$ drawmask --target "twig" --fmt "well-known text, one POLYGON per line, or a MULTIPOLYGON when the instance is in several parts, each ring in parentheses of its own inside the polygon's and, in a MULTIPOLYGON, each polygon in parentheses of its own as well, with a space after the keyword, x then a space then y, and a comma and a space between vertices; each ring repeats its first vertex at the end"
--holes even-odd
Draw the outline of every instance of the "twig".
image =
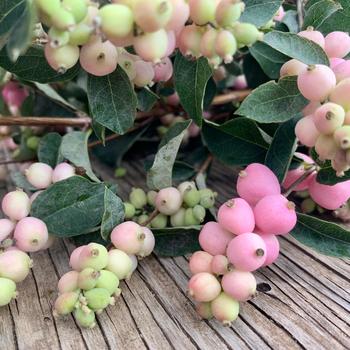
POLYGON ((19 117, 0 117, 0 126, 12 126, 16 125, 31 126, 59 126, 57 125, 64 126, 83 126, 90 125, 92 119, 87 117, 81 118, 71 118, 49 117, 19 117))
POLYGON ((286 197, 288 197, 294 189, 310 175, 317 169, 314 166, 307 171, 293 183, 289 186, 283 194, 286 197))
POLYGON ((298 19, 299 29, 301 29, 303 25, 303 0, 297 0, 297 9, 298 19))
POLYGON ((31 160, 24 161, 20 160, 9 159, 7 160, 0 160, 0 165, 12 164, 21 163, 25 163, 31 160))
POLYGON ((144 222, 139 225, 143 226, 147 226, 159 213, 159 212, 156 208, 151 214, 148 219, 144 222))
POLYGON ((213 106, 225 104, 231 102, 240 102, 244 100, 251 92, 253 90, 248 89, 247 90, 235 91, 230 92, 225 94, 219 95, 215 97, 212 103, 213 106))
POLYGON ((195 177, 196 177, 201 174, 204 174, 210 165, 214 158, 213 155, 210 154, 201 166, 198 171, 195 177))

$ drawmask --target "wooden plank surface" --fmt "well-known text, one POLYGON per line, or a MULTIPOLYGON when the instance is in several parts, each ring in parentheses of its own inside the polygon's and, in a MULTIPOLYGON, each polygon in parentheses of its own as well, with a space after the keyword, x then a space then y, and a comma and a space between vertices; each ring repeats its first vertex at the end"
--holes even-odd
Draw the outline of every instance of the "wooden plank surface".
MULTIPOLYGON (((188 297, 186 291, 189 276, 188 257, 166 258, 152 256, 142 261, 131 280, 122 283, 122 296, 117 299, 117 303, 97 317, 97 325, 93 330, 80 329, 72 317, 53 318, 52 307, 57 295, 56 287, 59 277, 69 270, 68 257, 74 247, 70 241, 58 241, 50 250, 32 255, 34 267, 29 277, 19 285, 19 297, 8 306, 0 309, 0 349, 21 349, 25 350, 50 349, 88 349, 92 350, 109 349, 209 349, 290 349, 333 350, 350 348, 349 330, 350 326, 350 262, 345 259, 338 259, 322 256, 303 246, 290 237, 280 239, 282 251, 276 263, 256 273, 257 279, 265 288, 254 300, 242 304, 239 319, 230 327, 224 327, 215 321, 201 321, 196 314, 193 302, 188 297)), ((215 166, 207 183, 219 192, 219 204, 234 194, 234 171, 220 166, 215 166)), ((132 186, 146 186, 142 163, 125 164, 129 174, 119 182, 121 196, 125 199, 132 186)), ((95 162, 95 171, 106 180, 115 181, 111 169, 95 162)), ((11 184, 0 186, 0 195, 10 188, 11 184)))

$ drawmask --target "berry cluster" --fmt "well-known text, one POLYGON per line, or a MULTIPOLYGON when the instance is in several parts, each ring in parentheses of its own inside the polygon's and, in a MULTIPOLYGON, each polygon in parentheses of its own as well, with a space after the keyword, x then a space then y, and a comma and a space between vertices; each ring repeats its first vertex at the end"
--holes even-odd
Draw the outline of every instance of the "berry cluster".
POLYGON ((276 260, 279 254, 279 243, 276 236, 288 234, 294 227, 297 219, 294 204, 282 195, 278 180, 271 170, 262 164, 250 164, 245 170, 240 172, 237 184, 237 191, 240 197, 230 199, 219 208, 218 215, 218 222, 210 222, 203 226, 199 236, 199 242, 203 250, 195 253, 190 260, 190 269, 193 275, 189 282, 189 293, 199 304, 197 309, 200 315, 205 318, 213 317, 225 324, 229 324, 237 318, 239 311, 239 302, 248 300, 253 297, 256 291, 256 281, 252 272, 263 266, 271 264, 276 260))
POLYGON ((149 226, 153 228, 160 229, 164 228, 168 226, 177 227, 196 225, 202 224, 206 216, 206 210, 214 207, 215 201, 217 194, 208 188, 204 189, 198 190, 194 182, 187 181, 180 184, 178 188, 172 187, 162 189, 158 192, 154 191, 150 191, 146 193, 142 188, 133 188, 129 195, 129 202, 124 202, 125 210, 125 218, 130 219, 141 224, 147 222, 150 218, 149 214, 156 209, 159 213, 150 221, 149 226))
POLYGON ((115 70, 118 64, 126 71, 131 81, 137 86, 144 86, 154 81, 165 81, 171 78, 173 67, 169 57, 177 47, 184 55, 195 57, 205 56, 214 67, 218 66, 222 61, 231 62, 238 48, 251 45, 262 38, 263 34, 252 24, 238 22, 245 4, 240 0, 114 0, 112 4, 101 6, 89 0, 36 0, 41 22, 50 28, 48 32, 48 42, 45 48, 45 54, 48 62, 53 69, 63 72, 72 67, 79 61, 84 70, 96 76, 108 75, 115 70), (125 50, 126 47, 132 47, 136 55, 132 55, 125 50))
POLYGON ((350 36, 343 32, 332 32, 325 37, 318 31, 309 28, 299 33, 299 35, 316 43, 324 49, 330 59, 331 66, 319 65, 306 65, 294 59, 287 62, 281 68, 281 76, 298 75, 298 88, 303 96, 311 102, 304 110, 304 117, 296 125, 295 132, 301 143, 309 147, 314 147, 321 161, 330 160, 338 176, 343 176, 345 171, 350 170, 350 100, 349 96, 350 86, 350 60, 343 59, 350 51, 350 36))
POLYGON ((152 232, 147 228, 139 225, 133 222, 125 222, 115 227, 110 237, 115 248, 109 251, 103 246, 96 243, 92 243, 76 248, 72 253, 70 259, 70 265, 73 270, 63 275, 58 283, 59 295, 55 303, 54 310, 54 314, 63 316, 73 313, 78 324, 82 327, 91 328, 95 326, 95 313, 100 313, 110 305, 114 305, 115 301, 114 297, 120 296, 121 292, 119 285, 120 281, 124 279, 129 279, 137 267, 138 262, 136 257, 143 258, 151 254, 154 248, 155 240, 152 232))

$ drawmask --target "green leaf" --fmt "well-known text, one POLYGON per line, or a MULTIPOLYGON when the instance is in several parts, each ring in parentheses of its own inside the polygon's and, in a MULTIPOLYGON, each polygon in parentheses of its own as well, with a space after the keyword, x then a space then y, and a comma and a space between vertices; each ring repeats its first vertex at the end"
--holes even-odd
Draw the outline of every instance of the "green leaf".
POLYGON ((337 224, 326 221, 304 214, 298 214, 298 221, 296 226, 292 232, 292 236, 305 245, 323 254, 338 257, 350 257, 350 232, 337 224))
POLYGON ((208 110, 210 107, 217 93, 217 87, 215 82, 213 78, 211 77, 208 81, 207 85, 206 86, 204 98, 203 103, 203 108, 204 110, 208 110))
POLYGON ((39 145, 38 152, 38 161, 48 164, 52 167, 55 167, 58 163, 62 161, 63 159, 60 153, 60 148, 62 140, 62 136, 56 132, 52 132, 47 134, 41 138, 39 145))
POLYGON ((137 99, 132 85, 129 78, 122 68, 120 66, 112 73, 106 76, 99 77, 91 75, 88 76, 88 83, 87 90, 90 108, 93 117, 95 121, 112 131, 119 134, 124 134, 127 130, 133 126, 134 121, 136 114, 137 99))
POLYGON ((27 180, 25 176, 22 172, 18 171, 15 172, 10 172, 10 175, 12 183, 18 188, 20 188, 26 191, 34 192, 38 190, 30 184, 27 180))
POLYGON ((340 177, 336 175, 336 171, 329 165, 330 166, 326 166, 319 170, 317 174, 317 181, 320 183, 328 185, 334 185, 338 183, 350 180, 350 170, 346 171, 344 176, 340 177))
POLYGON ((268 145, 263 138, 255 122, 252 121, 246 118, 236 118, 220 126, 210 122, 205 122, 203 126, 202 133, 206 144, 210 152, 216 157, 225 163, 231 165, 244 165, 255 162, 263 162, 268 148, 268 145))
POLYGON ((195 175, 195 170, 193 166, 185 162, 181 161, 175 161, 173 169, 172 177, 173 181, 179 181, 177 182, 185 181, 189 179, 195 175))
POLYGON ((201 249, 200 248, 198 238, 201 226, 191 226, 189 227, 179 227, 160 229, 152 229, 156 239, 155 252, 157 255, 172 257, 185 255, 201 249))
POLYGON ((203 104, 205 92, 208 81, 212 74, 212 70, 210 67, 206 58, 202 57, 197 60, 190 60, 178 53, 175 59, 174 68, 174 80, 175 88, 180 98, 181 103, 185 110, 198 126, 202 126, 203 112, 203 104))
POLYGON ((92 120, 92 124, 91 126, 97 138, 102 142, 103 146, 105 146, 105 140, 106 128, 102 125, 97 122, 95 121, 97 120, 92 120))
POLYGON ((150 111, 153 107, 159 98, 160 97, 148 88, 144 88, 140 90, 139 90, 137 94, 138 103, 137 108, 141 111, 150 111))
POLYGON ((297 16, 297 11, 293 10, 288 10, 290 11, 286 11, 285 15, 283 18, 281 23, 283 23, 288 28, 290 32, 294 33, 298 33, 299 31, 299 26, 297 16))
POLYGON ((12 73, 16 75, 21 79, 29 81, 35 81, 41 83, 49 83, 69 80, 76 76, 80 69, 79 63, 65 73, 61 74, 52 69, 48 64, 44 55, 43 48, 36 46, 31 46, 24 55, 20 56, 14 64, 8 57, 5 48, 0 53, 0 66, 12 73))
POLYGON ((0 0, 0 37, 1 37, 11 31, 18 20, 21 16, 25 10, 26 6, 26 0, 0 0))
POLYGON ((243 59, 243 71, 247 81, 248 86, 253 89, 269 81, 270 81, 270 79, 264 72, 257 61, 256 60, 252 55, 248 53, 243 59))
POLYGON ((268 0, 270 1, 262 0, 245 0, 244 2, 246 6, 244 11, 240 19, 240 22, 248 22, 253 24, 259 27, 263 26, 265 24, 274 17, 279 8, 282 4, 284 0, 268 0))
POLYGON ((244 116, 262 123, 283 122, 289 120, 302 110, 309 102, 301 95, 297 86, 296 77, 286 77, 279 80, 278 83, 271 81, 260 86, 251 93, 243 102, 240 107, 236 112, 236 114, 244 116))
POLYGON ((12 30, 7 44, 7 52, 12 62, 16 61, 20 55, 24 54, 30 45, 33 37, 34 28, 37 21, 36 9, 33 1, 28 0, 26 3, 25 10, 17 21, 14 30, 12 30))
POLYGON ((276 175, 280 183, 283 182, 287 173, 295 151, 297 145, 297 141, 294 130, 297 122, 300 118, 300 116, 293 118, 286 122, 280 125, 275 134, 266 156, 265 163, 276 175))
POLYGON ((272 79, 278 79, 280 76, 280 69, 283 64, 291 58, 285 55, 274 49, 265 43, 263 42, 256 42, 253 46, 249 48, 250 53, 256 60, 260 65, 266 75, 267 75, 272 79))
POLYGON ((79 176, 74 176, 65 180, 55 183, 42 193, 33 203, 31 210, 31 215, 38 218, 42 219, 46 224, 50 233, 59 237, 69 237, 85 233, 99 225, 101 221, 104 211, 104 203, 105 185, 101 183, 97 184, 79 176))
POLYGON ((105 186, 104 201, 104 211, 102 219, 101 230, 101 235, 104 240, 108 241, 112 230, 119 224, 124 220, 124 205, 122 200, 115 194, 109 189, 105 186))
POLYGON ((299 36, 294 33, 288 33, 277 31, 273 31, 268 33, 264 36, 264 42, 276 50, 285 55, 298 60, 307 64, 318 64, 329 65, 329 60, 326 54, 320 46, 313 42, 309 40, 299 36))
POLYGON ((336 12, 342 9, 342 7, 340 3, 333 0, 321 0, 309 7, 305 14, 303 28, 305 29, 311 26, 316 30, 320 28, 325 21, 336 12))
POLYGON ((87 143, 91 132, 86 132, 74 131, 63 136, 61 145, 60 149, 60 153, 62 157, 66 159, 72 163, 77 167, 81 167, 85 169, 87 175, 92 181, 101 182, 95 175, 92 170, 89 158, 87 143))
POLYGON ((164 136, 159 146, 159 149, 156 155, 152 166, 147 175, 147 184, 150 189, 160 189, 172 186, 172 175, 174 163, 176 159, 177 155, 179 149, 184 136, 188 128, 192 121, 185 121, 177 123, 169 129, 169 130, 164 136))

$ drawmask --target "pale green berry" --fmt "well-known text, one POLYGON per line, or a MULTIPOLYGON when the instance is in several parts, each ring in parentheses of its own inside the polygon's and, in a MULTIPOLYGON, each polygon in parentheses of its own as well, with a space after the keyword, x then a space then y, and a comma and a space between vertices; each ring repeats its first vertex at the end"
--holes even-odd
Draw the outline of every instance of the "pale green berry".
POLYGON ((79 273, 78 280, 78 287, 81 289, 85 290, 89 290, 95 288, 97 281, 100 276, 100 272, 95 270, 92 268, 85 268, 84 270, 79 273))
POLYGON ((127 170, 126 169, 122 167, 119 167, 115 169, 115 177, 120 178, 125 176, 127 172, 127 170))
POLYGON ((132 205, 137 209, 142 209, 147 203, 147 198, 146 194, 144 190, 140 188, 133 188, 129 196, 129 200, 132 205))
POLYGON ((191 208, 187 208, 185 214, 185 226, 191 226, 200 224, 199 220, 194 216, 193 209, 191 208))
POLYGON ((109 293, 111 295, 115 294, 118 295, 120 294, 120 289, 118 288, 119 284, 119 280, 117 276, 113 273, 107 270, 100 270, 100 275, 97 281, 96 288, 101 288, 106 289, 109 293))
POLYGON ((247 23, 241 23, 237 22, 232 28, 232 32, 234 35, 238 43, 244 46, 249 46, 253 44, 258 40, 262 40, 263 36, 263 33, 258 30, 253 24, 247 23))
POLYGON ((200 205, 207 209, 214 207, 215 203, 215 197, 218 195, 210 189, 206 188, 200 190, 201 199, 200 200, 200 205))
POLYGON ((109 291, 103 288, 95 288, 84 292, 84 297, 86 298, 87 306, 93 310, 93 311, 97 311, 105 309, 108 305, 113 305, 114 303, 114 298, 110 296, 110 295, 109 291))
POLYGON ((60 30, 73 30, 76 24, 75 18, 74 18, 73 14, 61 7, 61 8, 57 10, 57 12, 50 17, 50 18, 52 22, 53 26, 60 30))
POLYGON ((165 228, 167 225, 167 216, 163 214, 158 214, 150 223, 152 228, 161 229, 165 228))
POLYGON ((157 194, 157 192, 153 190, 152 190, 147 193, 147 203, 152 206, 155 207, 155 201, 157 194))
POLYGON ((206 215, 206 211, 204 207, 200 205, 196 205, 193 209, 193 214, 196 219, 201 223, 204 221, 206 215))
POLYGON ((136 212, 136 210, 134 206, 130 203, 128 202, 124 202, 125 219, 130 219, 134 217, 136 212))
POLYGON ((54 48, 60 47, 64 46, 68 44, 70 40, 70 35, 68 31, 66 30, 60 30, 54 27, 51 27, 48 33, 49 38, 50 42, 50 45, 54 48))
POLYGON ((303 200, 301 204, 301 209, 303 213, 309 214, 315 211, 316 209, 316 204, 311 198, 307 198, 303 200))
POLYGON ((16 297, 16 285, 12 280, 5 278, 1 278, 0 276, 0 307, 6 305, 10 303, 12 299, 16 297))
POLYGON ((137 222, 139 225, 143 225, 144 223, 148 221, 149 217, 149 215, 145 214, 143 214, 139 216, 137 222))
POLYGON ((77 25, 69 34, 69 44, 75 46, 81 46, 86 44, 89 40, 93 32, 93 27, 88 25, 88 24, 82 22, 77 25))
POLYGON ((75 308, 78 302, 80 293, 78 292, 68 292, 60 295, 56 300, 54 308, 54 312, 59 315, 67 315, 72 312, 75 308))
POLYGON ((195 206, 200 202, 201 196, 200 191, 199 191, 196 189, 190 189, 189 191, 185 191, 183 197, 183 201, 187 206, 191 208, 195 206))
POLYGON ((72 14, 76 22, 77 23, 81 22, 86 16, 88 12, 88 8, 87 4, 85 0, 62 0, 62 7, 68 11, 72 14))
POLYGON ((41 138, 37 136, 32 136, 28 138, 26 143, 28 148, 32 150, 37 151, 41 138))
POLYGON ((87 308, 84 308, 84 310, 81 308, 76 308, 74 312, 74 316, 79 326, 86 328, 92 328, 96 325, 95 318, 95 313, 91 310, 87 308))
POLYGON ((185 226, 185 219, 186 209, 184 208, 180 208, 176 213, 170 216, 170 223, 172 227, 181 227, 185 226))

